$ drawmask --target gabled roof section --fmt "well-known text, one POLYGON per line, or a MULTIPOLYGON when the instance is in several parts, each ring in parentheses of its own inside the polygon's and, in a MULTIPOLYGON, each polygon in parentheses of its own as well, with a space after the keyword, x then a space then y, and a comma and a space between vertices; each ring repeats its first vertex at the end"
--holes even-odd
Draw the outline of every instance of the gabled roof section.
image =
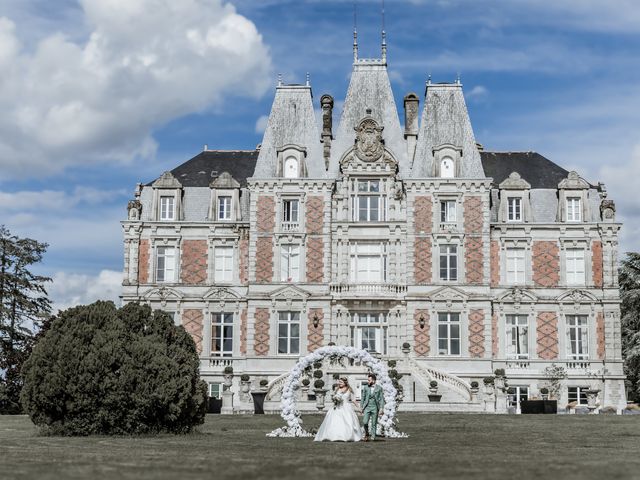
POLYGON ((276 92, 264 135, 253 177, 258 178, 274 178, 277 173, 277 166, 278 150, 287 145, 295 145, 306 149, 306 165, 309 178, 323 178, 325 174, 324 162, 320 140, 320 136, 313 108, 311 87, 307 85, 280 85, 276 88, 276 92))
POLYGON ((152 186, 158 188, 182 188, 182 184, 178 181, 172 173, 166 170, 158 179, 153 182, 152 186))
POLYGON ((258 150, 236 150, 232 151, 218 150, 205 150, 181 165, 172 170, 171 174, 180 182, 183 187, 209 187, 210 183, 216 179, 224 172, 228 172, 243 188, 247 184, 246 179, 252 175, 255 168, 256 161, 258 154, 258 150))
POLYGON ((354 64, 349 86, 338 128, 335 135, 335 139, 331 147, 331 158, 329 168, 329 176, 334 177, 338 176, 340 171, 339 161, 345 153, 354 146, 356 135, 355 129, 365 117, 371 117, 383 128, 382 135, 386 147, 398 161, 399 172, 401 176, 408 177, 410 169, 407 158, 406 147, 392 90, 385 62, 379 61, 358 60, 354 64))
POLYGON ((517 172, 521 178, 528 182, 532 189, 557 189, 559 183, 567 178, 569 173, 568 171, 536 152, 481 152, 482 163, 486 176, 493 178, 493 184, 498 185, 505 181, 512 172, 517 172))
POLYGON ((460 83, 450 84, 427 84, 426 95, 412 172, 412 178, 426 178, 432 176, 434 159, 433 150, 440 146, 448 144, 462 149, 462 154, 459 177, 468 178, 484 178, 485 174, 480 157, 460 83))
POLYGON ((240 183, 233 178, 229 172, 224 171, 215 179, 210 183, 211 188, 224 189, 235 189, 240 188, 240 183))

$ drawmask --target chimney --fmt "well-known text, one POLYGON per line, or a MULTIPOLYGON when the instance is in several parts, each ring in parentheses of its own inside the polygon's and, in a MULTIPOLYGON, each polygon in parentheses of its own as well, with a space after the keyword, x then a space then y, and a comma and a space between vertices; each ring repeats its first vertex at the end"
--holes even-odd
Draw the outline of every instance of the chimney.
POLYGON ((329 164, 332 136, 332 113, 334 104, 334 100, 332 96, 325 94, 320 99, 322 114, 322 128, 321 141, 324 143, 323 154, 325 161, 325 169, 328 170, 329 164))
POLYGON ((411 164, 415 154, 418 134, 418 121, 419 99, 415 93, 409 93, 404 98, 405 126, 405 131, 404 136, 407 146, 407 151, 411 164))

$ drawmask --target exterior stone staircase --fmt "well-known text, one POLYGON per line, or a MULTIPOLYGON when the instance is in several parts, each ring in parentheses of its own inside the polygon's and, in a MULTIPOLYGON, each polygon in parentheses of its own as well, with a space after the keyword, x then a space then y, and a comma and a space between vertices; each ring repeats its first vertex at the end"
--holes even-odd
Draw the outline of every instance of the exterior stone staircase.
POLYGON ((439 385, 445 387, 461 397, 461 401, 468 402, 472 401, 471 386, 465 381, 456 376, 434 368, 429 366, 420 364, 412 358, 406 358, 405 363, 410 373, 424 388, 428 390, 430 386, 430 382, 433 380, 437 381, 439 385))

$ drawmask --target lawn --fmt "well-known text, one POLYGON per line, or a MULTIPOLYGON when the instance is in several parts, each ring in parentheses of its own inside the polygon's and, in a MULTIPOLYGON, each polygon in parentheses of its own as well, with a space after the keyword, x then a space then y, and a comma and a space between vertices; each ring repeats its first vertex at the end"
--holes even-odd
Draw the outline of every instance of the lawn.
MULTIPOLYGON (((265 433, 283 424, 278 416, 209 416, 198 432, 187 436, 62 438, 40 436, 27 417, 0 416, 0 478, 5 479, 187 479, 252 479, 256 478, 291 479, 333 479, 360 478, 369 480, 397 478, 408 479, 500 479, 504 478, 591 479, 640 478, 640 416, 549 416, 441 415, 404 414, 400 416, 400 426, 411 438, 352 444, 332 443, 315 443, 310 439, 281 439, 265 437, 265 433)), ((306 427, 318 427, 321 416, 305 417, 306 427)))

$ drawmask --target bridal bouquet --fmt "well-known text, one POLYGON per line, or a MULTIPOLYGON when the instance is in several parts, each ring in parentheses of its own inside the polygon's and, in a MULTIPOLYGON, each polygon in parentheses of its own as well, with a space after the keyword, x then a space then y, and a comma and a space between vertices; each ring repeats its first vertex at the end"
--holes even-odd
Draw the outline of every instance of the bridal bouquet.
POLYGON ((332 396, 332 400, 334 405, 334 409, 335 409, 341 406, 343 402, 343 399, 341 395, 337 394, 332 396))

